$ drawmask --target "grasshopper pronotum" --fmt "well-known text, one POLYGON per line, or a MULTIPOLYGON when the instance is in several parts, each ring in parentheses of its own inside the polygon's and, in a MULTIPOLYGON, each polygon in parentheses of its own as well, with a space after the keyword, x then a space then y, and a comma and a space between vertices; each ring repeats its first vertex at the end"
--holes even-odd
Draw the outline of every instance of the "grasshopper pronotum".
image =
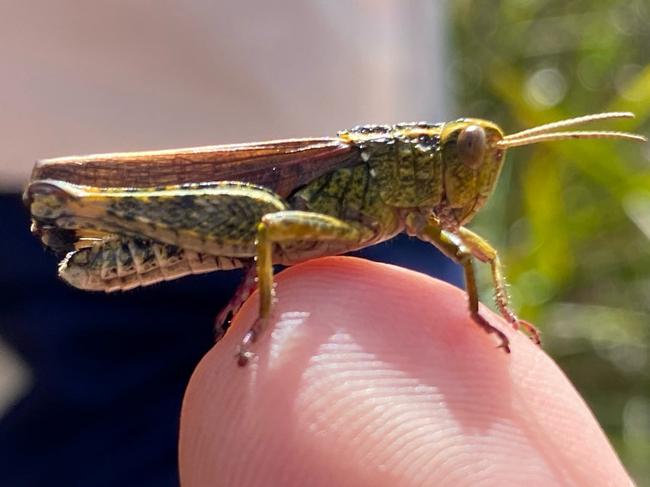
POLYGON ((61 277, 75 287, 93 290, 123 290, 193 273, 247 266, 256 272, 260 298, 259 319, 244 337, 238 354, 240 364, 245 364, 271 313, 273 288, 273 263, 288 265, 320 256, 338 254, 379 243, 403 231, 431 243, 464 268, 470 315, 485 331, 496 334, 504 351, 510 352, 508 338, 480 315, 473 259, 490 264, 498 311, 515 328, 523 327, 537 344, 540 338, 535 327, 517 317, 510 308, 498 253, 482 238, 465 227, 493 191, 507 148, 554 140, 586 138, 611 138, 646 141, 641 135, 608 131, 565 131, 566 128, 598 120, 632 117, 632 113, 616 112, 590 115, 547 124, 506 136, 495 123, 478 119, 462 119, 451 122, 361 126, 339 133, 337 137, 287 140, 160 151, 105 154, 44 160, 37 163, 24 196, 32 215, 32 228, 46 246, 64 256, 58 270, 61 277))

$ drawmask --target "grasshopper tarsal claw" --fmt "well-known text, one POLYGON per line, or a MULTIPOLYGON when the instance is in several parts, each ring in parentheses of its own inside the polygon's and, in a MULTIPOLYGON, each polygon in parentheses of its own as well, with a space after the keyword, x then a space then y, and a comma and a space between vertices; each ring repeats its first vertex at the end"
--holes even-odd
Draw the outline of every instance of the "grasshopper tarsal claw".
POLYGON ((536 345, 541 346, 541 339, 539 330, 533 325, 527 321, 519 319, 517 323, 519 327, 523 328, 526 333, 527 333, 529 337, 536 345))
POLYGON ((509 344, 509 340, 505 334, 500 330, 489 323, 479 312, 471 314, 472 319, 480 326, 489 334, 496 334, 500 342, 497 348, 501 348, 508 354, 511 352, 509 344))

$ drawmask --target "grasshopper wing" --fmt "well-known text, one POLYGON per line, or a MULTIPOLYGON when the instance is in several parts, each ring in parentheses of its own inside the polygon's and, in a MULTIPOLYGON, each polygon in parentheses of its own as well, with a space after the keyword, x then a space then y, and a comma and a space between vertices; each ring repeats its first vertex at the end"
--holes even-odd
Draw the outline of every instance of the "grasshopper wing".
POLYGON ((242 181, 266 187, 285 198, 297 188, 330 171, 360 163, 359 151, 355 146, 337 138, 308 138, 281 140, 255 143, 211 146, 154 151, 114 153, 46 159, 38 162, 33 170, 31 180, 53 179, 75 184, 97 187, 161 187, 180 184, 219 181, 242 181))

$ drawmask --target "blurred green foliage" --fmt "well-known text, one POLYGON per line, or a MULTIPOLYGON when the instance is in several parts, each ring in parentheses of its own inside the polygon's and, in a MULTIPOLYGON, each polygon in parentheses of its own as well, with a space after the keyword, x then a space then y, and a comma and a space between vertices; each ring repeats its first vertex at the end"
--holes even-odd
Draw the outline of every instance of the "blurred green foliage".
MULTIPOLYGON (((499 248, 510 281, 513 306, 542 329, 546 350, 556 359, 589 404, 630 472, 640 485, 650 485, 650 209, 650 146, 620 141, 587 140, 555 142, 510 150, 500 183, 489 204, 471 226, 499 248)), ((452 46, 446 78, 459 106, 457 115, 487 118, 499 123, 508 133, 552 121, 603 111, 630 110, 638 115, 634 121, 599 122, 595 127, 650 134, 650 3, 646 0, 505 0, 500 2, 450 1, 452 46)), ((490 302, 488 277, 484 274, 484 302, 490 302)))

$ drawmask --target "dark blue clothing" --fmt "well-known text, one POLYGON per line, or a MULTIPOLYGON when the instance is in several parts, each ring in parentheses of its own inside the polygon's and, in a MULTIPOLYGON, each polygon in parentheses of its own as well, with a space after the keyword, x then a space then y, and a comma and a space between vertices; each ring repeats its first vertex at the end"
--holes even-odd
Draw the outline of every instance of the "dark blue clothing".
MULTIPOLYGON (((127 292, 110 294, 84 292, 71 288, 56 277, 56 257, 46 252, 29 231, 29 216, 18 195, 0 195, 0 225, 3 229, 0 245, 0 334, 21 356, 31 369, 34 387, 0 421, 0 484, 8 486, 178 486, 177 459, 177 441, 180 409, 183 391, 196 364, 213 344, 213 323, 215 315, 231 296, 241 277, 240 270, 189 277, 127 292)), ((459 269, 429 245, 403 235, 393 240, 357 253, 370 259, 393 263, 428 273, 457 284, 462 281, 459 269)))

